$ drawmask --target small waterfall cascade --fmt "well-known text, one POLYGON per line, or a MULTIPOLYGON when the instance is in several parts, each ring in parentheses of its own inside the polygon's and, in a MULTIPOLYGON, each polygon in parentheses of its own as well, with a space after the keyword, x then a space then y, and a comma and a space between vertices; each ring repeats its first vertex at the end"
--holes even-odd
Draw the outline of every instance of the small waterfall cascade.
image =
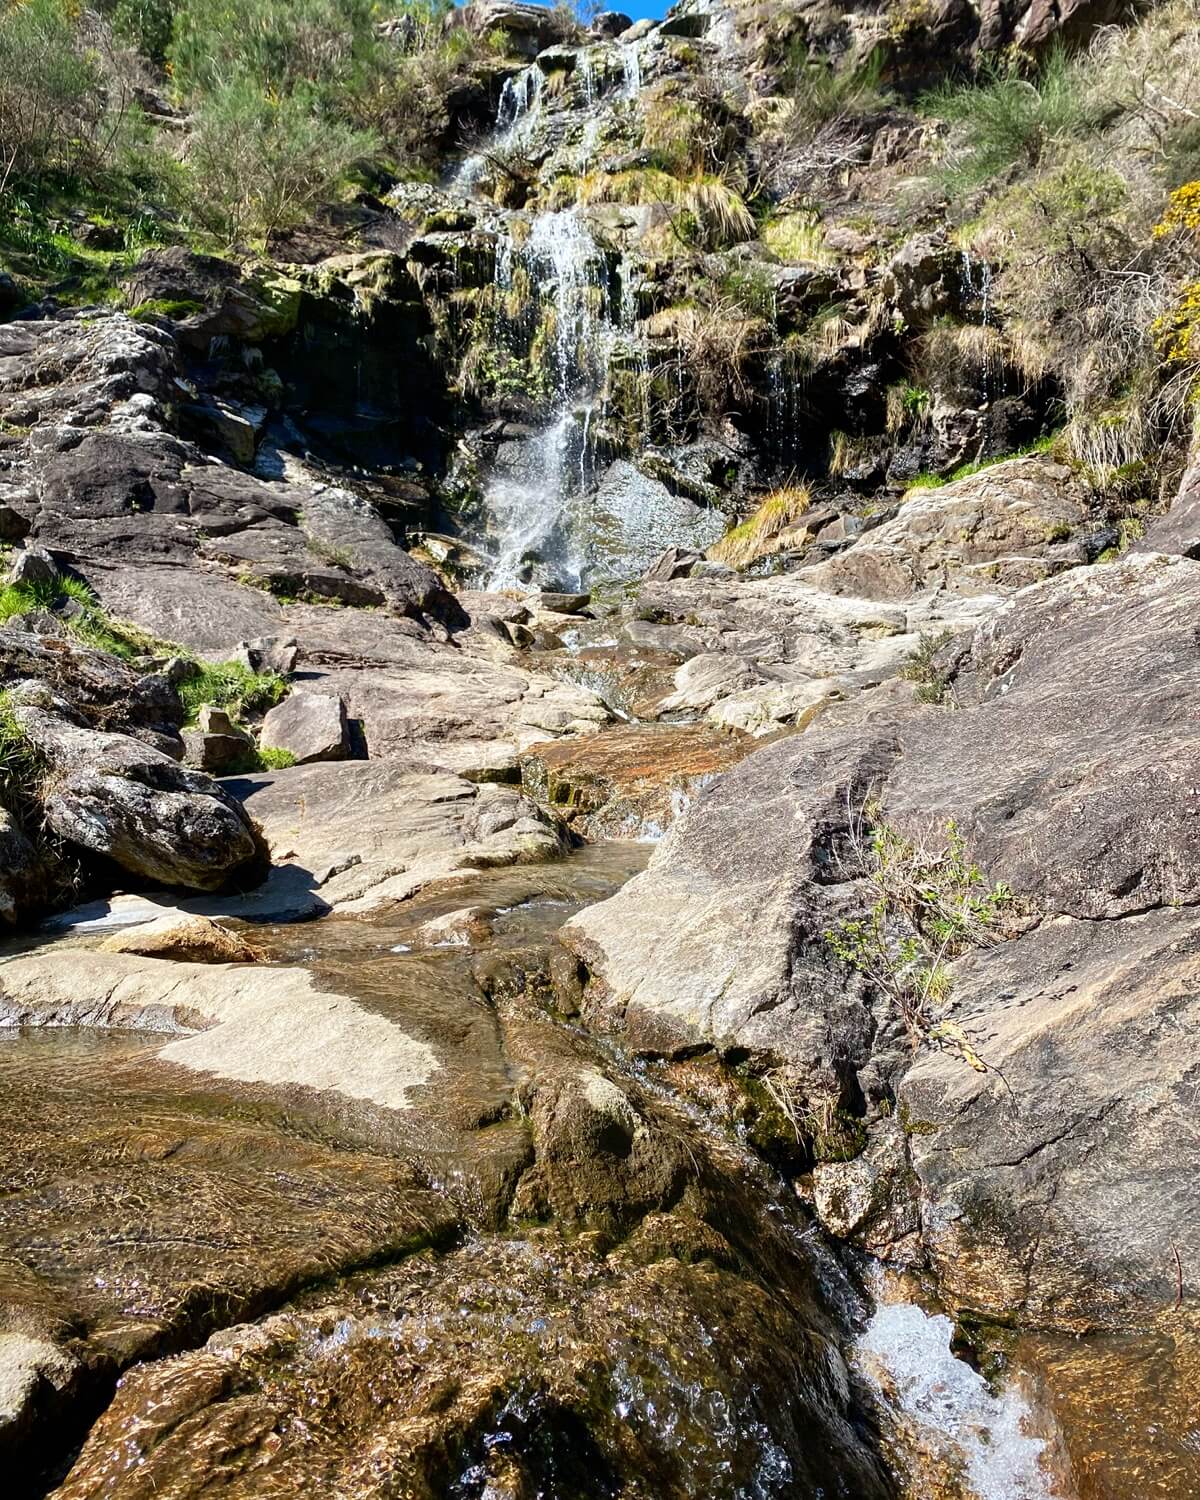
MULTIPOLYGON (((637 301, 630 263, 598 245, 578 204, 532 215, 507 214, 496 242, 494 284, 495 346, 512 370, 528 370, 528 393, 543 410, 535 432, 503 441, 483 486, 483 503, 493 563, 484 580, 488 588, 514 587, 530 580, 532 563, 541 563, 547 578, 566 587, 578 587, 587 562, 587 501, 595 480, 593 430, 611 358, 619 342, 635 343, 637 301)), ((627 108, 637 97, 642 73, 636 45, 613 42, 580 47, 574 56, 574 96, 587 114, 578 149, 584 167, 594 155, 608 108, 627 108)), ((505 80, 490 141, 461 163, 446 187, 479 199, 490 158, 530 145, 544 116, 543 73, 536 63, 505 80)))
MULTIPOLYGON (((978 306, 980 317, 980 324, 986 335, 992 328, 992 268, 988 261, 974 259, 965 246, 962 250, 962 288, 964 302, 969 305, 974 304, 978 306)), ((989 367, 991 363, 991 352, 985 342, 982 371, 982 389, 985 400, 989 399, 989 367)))
POLYGON ((498 464, 485 489, 484 502, 496 535, 496 563, 487 581, 491 589, 519 585, 531 554, 557 569, 560 582, 577 587, 586 563, 586 495, 593 481, 591 443, 592 418, 616 341, 632 332, 633 301, 623 292, 626 279, 597 245, 577 207, 536 215, 523 245, 510 241, 497 257, 498 293, 512 287, 518 267, 540 295, 541 311, 534 343, 541 343, 538 361, 550 407, 550 419, 536 434, 515 444, 509 460, 498 464))
POLYGON ((1062 1493, 1043 1465, 1044 1441, 1027 1431, 1033 1415, 1020 1392, 1012 1388, 995 1393, 974 1368, 954 1355, 951 1348, 952 1322, 944 1315, 927 1313, 912 1303, 891 1300, 881 1275, 874 1287, 880 1298, 854 1349, 854 1364, 902 1426, 900 1446, 918 1472, 928 1467, 960 1477, 965 1493, 977 1500, 1053 1500, 1062 1493))
POLYGON ((532 132, 538 117, 543 81, 541 69, 534 63, 506 79, 501 90, 494 129, 487 145, 465 157, 444 181, 445 191, 471 196, 477 191, 488 167, 490 155, 500 155, 520 145, 525 137, 532 132))

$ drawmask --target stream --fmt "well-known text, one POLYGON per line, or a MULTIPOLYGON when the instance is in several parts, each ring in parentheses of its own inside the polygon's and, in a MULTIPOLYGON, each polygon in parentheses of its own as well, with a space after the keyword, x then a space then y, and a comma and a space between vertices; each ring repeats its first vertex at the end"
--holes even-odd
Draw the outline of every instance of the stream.
MULTIPOLYGON (((71 1500, 315 1496, 527 1500, 1129 1500, 1137 1493, 1146 1419, 1130 1439, 1129 1370, 1147 1371, 1141 1396, 1183 1409, 1191 1392, 1164 1388, 1156 1373, 1165 1334, 1116 1340, 985 1333, 971 1346, 919 1276, 901 1276, 827 1236, 811 1210, 811 1159, 798 1170, 800 1127, 784 1165, 753 1136, 752 1080, 738 1057, 631 1055, 589 1002, 580 965, 557 940, 561 926, 645 869, 655 844, 729 762, 708 763, 696 720, 643 725, 614 689, 618 653, 668 678, 676 658, 610 640, 604 620, 560 639, 559 674, 599 691, 621 723, 599 730, 633 758, 693 757, 660 798, 556 860, 444 872, 382 911, 237 927, 261 951, 232 999, 195 967, 172 993, 145 1001, 133 957, 85 1017, 64 1004, 39 1026, 0 1028, 0 1300, 26 1309, 26 1321, 0 1328, 0 1416, 29 1385, 46 1396, 14 1493, 71 1500), (265 1076, 262 1056, 227 1041, 258 977, 277 981, 298 1036, 314 1013, 336 1015, 329 1055, 353 1058, 348 1076, 265 1076), (373 1055, 371 1039, 392 1028, 408 1073, 373 1055), (1082 1483, 1071 1455, 1081 1432, 1097 1462, 1082 1483), (219 1036, 198 1064, 188 1039, 219 1036)), ((497 204, 496 161, 544 152, 544 131, 585 181, 613 114, 638 108, 644 68, 639 43, 616 40, 574 49, 570 84, 579 109, 558 111, 537 62, 504 80, 493 131, 441 184, 486 225, 497 355, 538 378, 493 441, 479 476, 474 584, 489 591, 582 590, 635 577, 664 545, 705 548, 727 529, 721 512, 651 484, 637 464, 606 452, 602 434, 615 409, 613 362, 644 377, 650 354, 637 309, 643 265, 601 234, 585 200, 532 212, 497 204)), ((31 951, 85 965, 120 922, 80 920, 3 948, 0 963, 31 951)), ((1181 1447, 1175 1471, 1190 1485, 1197 1456, 1181 1447)), ((790 411, 780 364, 775 416, 790 411)))
MULTIPOLYGON (((595 843, 558 863, 484 872, 412 900, 385 920, 337 919, 253 930, 269 964, 304 969, 324 988, 394 1021, 434 1049, 441 1071, 399 1114, 336 1094, 238 1084, 163 1061, 161 1033, 75 1029, 0 1034, 0 1120, 10 1204, 30 1225, 21 1243, 47 1294, 79 1308, 94 1346, 94 1387, 71 1420, 92 1416, 111 1399, 111 1361, 148 1360, 125 1380, 60 1494, 152 1494, 187 1494, 197 1461, 232 1463, 231 1399, 271 1414, 271 1481, 380 1494, 363 1465, 392 1444, 443 1494, 454 1497, 651 1495, 767 1497, 890 1494, 866 1436, 875 1423, 912 1493, 1003 1500, 1065 1496, 1038 1462, 1044 1445, 1016 1388, 997 1394, 949 1349, 950 1323, 892 1296, 829 1247, 785 1182, 677 1090, 669 1068, 632 1062, 566 1012, 551 1018, 529 1001, 559 925, 644 866, 648 844, 595 843), (524 1147, 527 1108, 543 1162, 542 1194, 574 1235, 550 1228, 523 1182, 502 1226, 524 1147), (435 1401, 420 1434, 395 1423, 441 1382, 457 1395, 435 1401), (267 1320, 230 1343, 218 1330, 248 1317, 267 1320), (131 1452, 145 1480, 125 1488, 131 1452)), ((111 927, 83 922, 55 946, 86 950, 111 927)))

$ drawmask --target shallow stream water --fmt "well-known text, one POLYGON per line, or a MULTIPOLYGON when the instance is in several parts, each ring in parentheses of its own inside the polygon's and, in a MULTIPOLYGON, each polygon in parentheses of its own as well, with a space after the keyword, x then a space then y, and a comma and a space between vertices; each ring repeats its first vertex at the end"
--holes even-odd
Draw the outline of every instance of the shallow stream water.
MULTIPOLYGON (((949 1347, 949 1321, 882 1297, 875 1311, 858 1269, 832 1251, 788 1187, 651 1064, 633 1062, 570 1015, 532 1017, 521 999, 564 920, 645 866, 646 844, 594 844, 557 863, 476 873, 370 921, 341 918, 254 931, 271 964, 305 967, 327 988, 392 1019, 435 1049, 440 1070, 405 1112, 381 1111, 335 1094, 238 1084, 162 1062, 162 1035, 80 1029, 0 1034, 0 1292, 60 1309, 100 1352, 94 1388, 62 1435, 78 1443, 121 1365, 147 1359, 101 1420, 63 1495, 199 1494, 193 1441, 158 1433, 144 1451, 147 1487, 127 1486, 123 1444, 105 1443, 105 1423, 125 1434, 153 1429, 167 1377, 191 1391, 208 1355, 160 1363, 230 1325, 270 1315, 267 1358, 242 1371, 240 1388, 273 1413, 272 1482, 328 1484, 330 1493, 378 1494, 366 1455, 380 1444, 407 1442, 396 1423, 434 1373, 479 1397, 472 1421, 420 1460, 448 1495, 464 1497, 628 1495, 767 1497, 867 1494, 871 1424, 880 1423, 892 1462, 913 1476, 904 1493, 982 1500, 1042 1500, 1075 1493, 1050 1478, 1038 1455, 1049 1448, 1016 1388, 996 1395, 949 1347), (675 1150, 694 1184, 670 1211, 586 1220, 611 1227, 573 1234, 531 1222, 505 1228, 505 1204, 528 1161, 528 1130, 518 1102, 564 1069, 635 1097, 644 1126, 675 1150), (339 1393, 320 1423, 299 1415, 318 1390, 339 1393), (843 1466, 826 1448, 845 1443, 845 1488, 827 1488, 843 1466), (679 1233, 701 1235, 680 1262, 679 1233)), ((205 1395, 195 1419, 201 1451, 225 1452, 226 1405, 205 1395)), ((582 1184, 593 1164, 567 1156, 553 1169, 582 1184)), ((59 940, 72 948, 97 940, 85 927, 59 940)), ((282 1492, 234 1486, 233 1495, 282 1492)))

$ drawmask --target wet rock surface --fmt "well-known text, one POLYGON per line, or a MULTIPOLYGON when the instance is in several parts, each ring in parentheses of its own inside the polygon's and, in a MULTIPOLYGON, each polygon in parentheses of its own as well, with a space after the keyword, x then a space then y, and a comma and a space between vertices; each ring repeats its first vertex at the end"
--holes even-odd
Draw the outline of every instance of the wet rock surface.
MULTIPOLYGON (((895 204, 897 182, 927 195, 947 141, 901 99, 872 101, 856 135, 838 113, 789 164, 757 141, 758 117, 789 112, 756 52, 767 33, 810 73, 888 48, 887 84, 917 91, 1012 47, 1029 56, 1118 20, 1113 6, 805 8, 764 29, 761 11, 686 0, 663 26, 603 12, 588 34, 558 11, 504 2, 472 5, 446 24, 500 37, 448 114, 446 174, 338 206, 353 233, 279 236, 295 266, 152 249, 125 278, 130 314, 45 303, 0 328, 0 531, 13 612, 0 629, 0 919, 13 931, 0 954, 0 1455, 18 1495, 92 1496, 600 1497, 1112 1500, 1195 1489, 1195 1136, 1197 463, 1152 498, 1134 464, 1101 482, 1056 436, 1065 390, 1017 345, 986 264, 895 204), (816 171, 839 177, 837 200, 809 210, 816 171), (885 1290, 873 1261, 920 1278, 885 1290), (492 105, 496 132, 468 139, 492 105)), ((0 273, 0 315, 21 295, 0 273)))

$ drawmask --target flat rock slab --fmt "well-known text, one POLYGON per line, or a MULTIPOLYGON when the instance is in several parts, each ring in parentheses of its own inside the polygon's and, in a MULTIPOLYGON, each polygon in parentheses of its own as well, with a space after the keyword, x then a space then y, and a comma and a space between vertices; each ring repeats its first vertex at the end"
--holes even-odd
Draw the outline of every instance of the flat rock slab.
POLYGON ((572 827, 590 837, 659 838, 690 803, 693 796, 748 753, 754 743, 748 736, 720 732, 705 725, 653 725, 619 725, 599 735, 577 740, 560 740, 533 746, 521 759, 523 782, 530 795, 545 801, 568 818, 572 827))
POLYGON ((162 1038, 53 1030, 0 1039, 0 1301, 6 1326, 20 1329, 36 1347, 0 1352, 18 1358, 7 1382, 18 1448, 36 1455, 40 1441, 58 1458, 77 1421, 106 1399, 118 1372, 132 1361, 200 1341, 231 1318, 258 1316, 313 1281, 453 1235, 459 1212, 382 1143, 367 1154, 345 1135, 330 1144, 331 1119, 307 1114, 302 1099, 282 1100, 261 1089, 225 1084, 157 1057, 162 1038), (69 1383, 86 1398, 82 1407, 64 1409, 54 1390, 69 1383))
POLYGON ((536 808, 515 788, 491 783, 479 784, 448 774, 426 773, 397 765, 370 761, 300 766, 272 776, 250 777, 226 783, 261 826, 276 862, 304 874, 295 877, 299 885, 309 884, 327 907, 366 912, 406 898, 429 883, 478 868, 552 857, 562 852, 562 833, 556 821, 536 808))
POLYGON ((241 1082, 328 1089, 390 1109, 405 1109, 412 1089, 428 1081, 438 1064, 431 1049, 392 1023, 340 995, 322 992, 306 970, 181 962, 115 953, 50 952, 12 959, 0 969, 0 1027, 84 1026, 189 1033, 162 1048, 163 1059, 241 1082))

